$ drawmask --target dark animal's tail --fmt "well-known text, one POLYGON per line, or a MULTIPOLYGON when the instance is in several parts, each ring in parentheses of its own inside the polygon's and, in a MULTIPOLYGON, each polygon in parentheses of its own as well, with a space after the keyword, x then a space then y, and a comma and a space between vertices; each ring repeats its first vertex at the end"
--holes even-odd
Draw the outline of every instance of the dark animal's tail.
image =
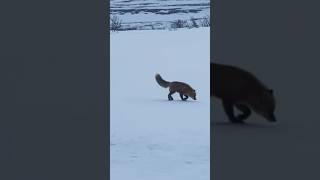
POLYGON ((171 82, 166 81, 163 79, 162 78, 158 73, 157 75, 156 73, 155 78, 157 82, 160 86, 165 88, 169 87, 170 83, 171 82))

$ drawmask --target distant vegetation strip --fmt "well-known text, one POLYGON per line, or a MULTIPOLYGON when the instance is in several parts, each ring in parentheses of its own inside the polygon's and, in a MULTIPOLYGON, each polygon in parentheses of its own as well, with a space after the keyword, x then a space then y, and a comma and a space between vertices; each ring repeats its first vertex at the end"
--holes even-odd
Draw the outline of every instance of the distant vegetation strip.
POLYGON ((166 30, 164 29, 171 30, 175 30, 181 28, 189 28, 210 27, 210 17, 209 15, 199 18, 190 17, 189 19, 179 19, 172 21, 153 21, 135 22, 131 22, 127 23, 122 21, 119 17, 115 15, 111 15, 110 20, 110 31, 119 31, 140 30, 166 30))

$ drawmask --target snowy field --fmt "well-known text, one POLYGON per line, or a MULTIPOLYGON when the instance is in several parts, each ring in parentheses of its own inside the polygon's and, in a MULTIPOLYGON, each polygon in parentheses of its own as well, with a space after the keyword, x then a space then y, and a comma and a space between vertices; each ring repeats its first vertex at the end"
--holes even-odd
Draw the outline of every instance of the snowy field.
POLYGON ((111 109, 111 135, 110 153, 111 161, 111 180, 196 180, 209 180, 210 174, 210 101, 210 91, 209 45, 210 33, 209 28, 199 28, 195 29, 183 29, 175 31, 126 31, 111 34, 111 63, 110 85, 111 109), (186 102, 181 101, 178 94, 173 95, 174 101, 167 101, 168 90, 161 87, 157 84, 154 77, 156 73, 160 73, 165 80, 172 81, 183 81, 191 85, 197 92, 197 102, 189 98, 186 102))
POLYGON ((110 14, 117 16, 122 20, 124 26, 128 27, 141 29, 156 28, 167 28, 170 24, 170 22, 180 19, 181 20, 188 20, 192 17, 196 19, 200 19, 210 15, 210 0, 145 0, 110 0, 110 14))

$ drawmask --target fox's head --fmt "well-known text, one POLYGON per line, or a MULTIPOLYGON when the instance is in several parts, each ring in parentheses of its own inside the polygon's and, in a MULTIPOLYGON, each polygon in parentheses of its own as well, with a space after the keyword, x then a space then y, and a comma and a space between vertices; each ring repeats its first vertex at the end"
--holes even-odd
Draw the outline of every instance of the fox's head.
POLYGON ((261 115, 269 121, 274 122, 276 122, 276 118, 274 114, 275 109, 276 105, 276 100, 275 102, 274 94, 272 89, 268 89, 264 91, 263 91, 258 98, 258 101, 255 101, 255 102, 252 108, 253 108, 254 111, 261 115))
POLYGON ((191 91, 188 91, 187 95, 193 99, 196 100, 196 92, 193 88, 191 91))

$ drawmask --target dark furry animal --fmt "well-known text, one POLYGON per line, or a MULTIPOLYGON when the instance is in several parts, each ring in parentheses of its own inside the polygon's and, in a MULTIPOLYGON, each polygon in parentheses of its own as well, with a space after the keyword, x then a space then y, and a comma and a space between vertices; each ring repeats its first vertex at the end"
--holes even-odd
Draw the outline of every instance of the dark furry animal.
POLYGON ((273 90, 268 88, 252 74, 242 69, 232 66, 219 64, 215 63, 211 63, 210 66, 211 75, 210 73, 211 81, 210 92, 211 96, 217 97, 222 100, 223 107, 230 121, 234 123, 241 123, 249 117, 253 111, 267 119, 268 121, 275 122, 276 118, 274 114, 276 104, 275 99, 273 94, 273 90), (243 113, 236 116, 234 113, 234 106, 243 113))
POLYGON ((155 78, 158 84, 162 87, 167 88, 169 87, 169 91, 168 98, 169 101, 173 100, 172 94, 173 94, 177 92, 180 94, 180 98, 184 101, 188 99, 188 97, 190 97, 195 100, 196 100, 196 91, 189 85, 185 83, 176 81, 169 82, 164 80, 158 73, 157 75, 156 73, 155 78))

